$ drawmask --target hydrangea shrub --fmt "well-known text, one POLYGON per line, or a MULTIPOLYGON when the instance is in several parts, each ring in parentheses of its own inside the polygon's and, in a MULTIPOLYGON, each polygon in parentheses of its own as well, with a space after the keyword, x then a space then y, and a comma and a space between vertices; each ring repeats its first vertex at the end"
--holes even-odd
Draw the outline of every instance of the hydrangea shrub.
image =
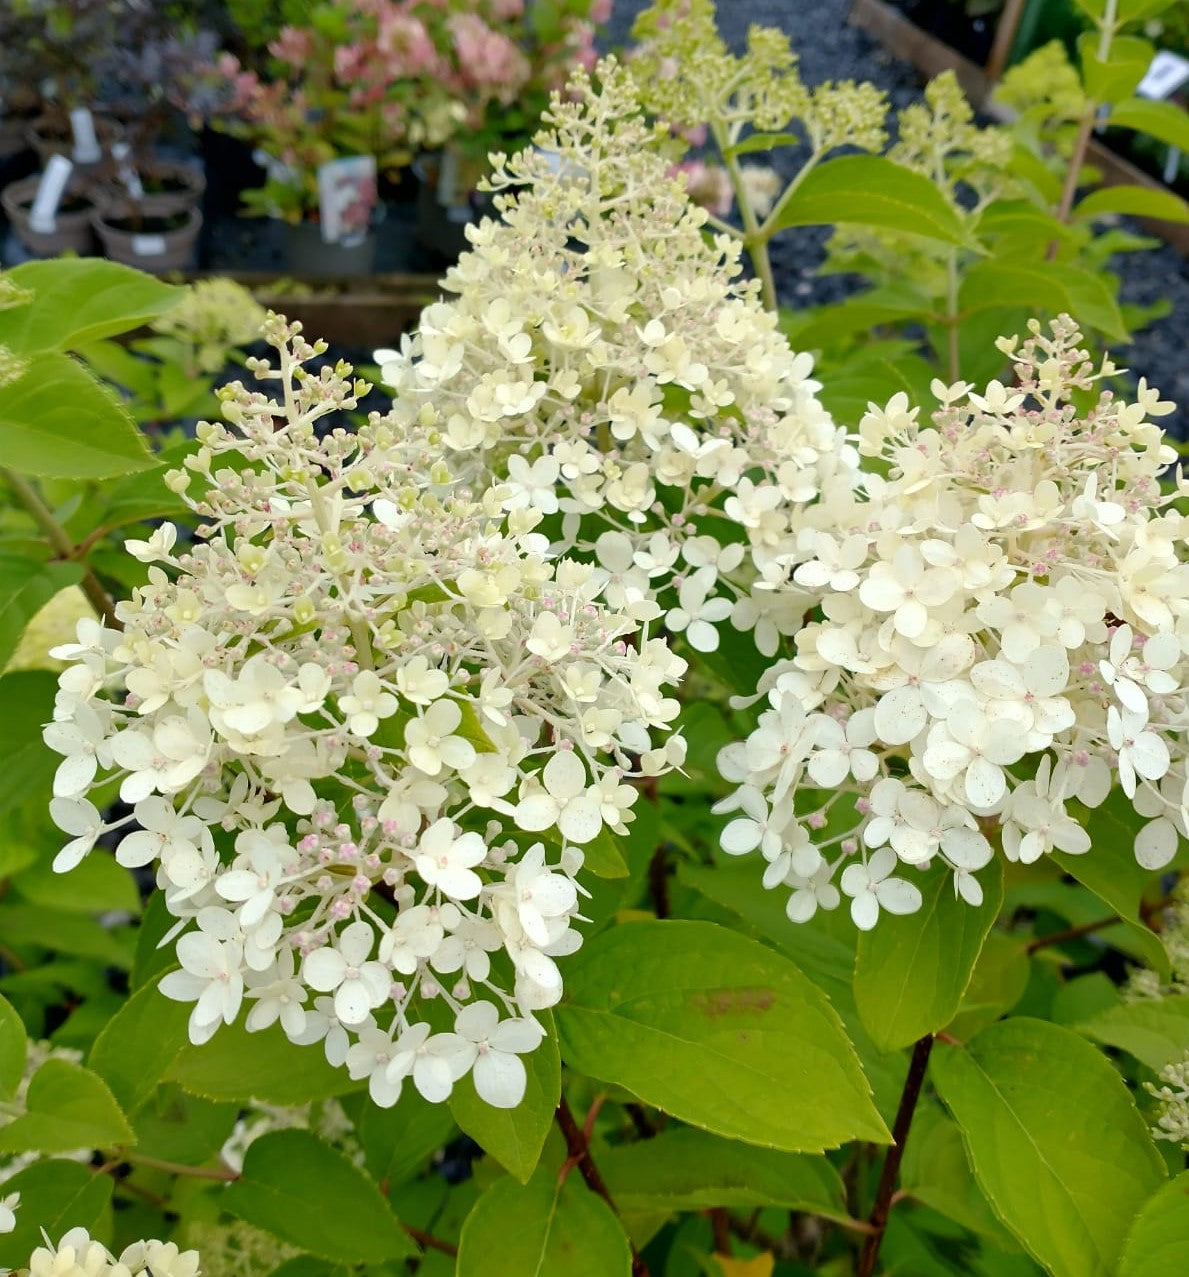
POLYGON ((1186 907, 1184 494, 1155 390, 1121 391, 1117 370, 1067 315, 997 343, 1000 376, 882 394, 850 420, 827 412, 811 354, 794 350, 740 268, 739 249, 690 200, 629 72, 609 62, 554 102, 539 152, 496 161, 497 207, 401 349, 379 353, 392 407, 366 412, 370 383, 277 315, 263 325, 270 353, 218 394, 221 419, 154 454, 100 376, 122 367, 107 339, 155 317, 182 351, 245 340, 235 325, 203 337, 204 302, 108 262, 31 263, 0 279, 0 479, 11 499, 0 556, 0 655, 66 621, 74 627, 0 676, 8 733, 0 779, 0 1183, 0 1266, 37 1277, 375 1274, 673 1274, 688 1261, 720 1273, 1010 1272, 1164 1277, 1185 1252, 1186 907))

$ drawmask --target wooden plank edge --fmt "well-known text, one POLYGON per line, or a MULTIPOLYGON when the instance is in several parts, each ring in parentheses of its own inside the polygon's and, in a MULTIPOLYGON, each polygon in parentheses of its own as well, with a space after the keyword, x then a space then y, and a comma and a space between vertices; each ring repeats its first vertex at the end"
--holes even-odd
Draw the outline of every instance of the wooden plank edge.
POLYGON ((953 70, 968 99, 979 108, 989 95, 989 83, 982 68, 911 22, 895 8, 881 0, 854 0, 848 18, 849 24, 865 31, 879 42, 888 53, 910 64, 930 79, 946 70, 953 70))

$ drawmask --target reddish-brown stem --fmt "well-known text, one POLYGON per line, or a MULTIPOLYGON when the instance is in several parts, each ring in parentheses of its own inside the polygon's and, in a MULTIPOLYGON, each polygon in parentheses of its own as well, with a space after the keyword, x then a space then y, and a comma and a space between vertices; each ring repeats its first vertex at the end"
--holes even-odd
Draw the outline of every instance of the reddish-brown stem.
POLYGON ((1062 930, 1035 938, 1026 945, 1025 951, 1030 954, 1045 948, 1055 946, 1088 935, 1092 934, 1116 925, 1123 920, 1119 915, 1108 917, 1069 927, 1062 930))
MULTIPOLYGON (((1064 943, 1112 927, 1126 920, 1119 915, 1112 915, 1107 917, 1072 926, 1059 931, 1035 938, 1027 944, 1025 951, 1030 954, 1042 949, 1064 943)), ((1153 919, 1166 904, 1166 898, 1150 903, 1141 903, 1139 911, 1139 920, 1150 927, 1153 919)), ((1151 929, 1159 930, 1158 925, 1151 929)))
POLYGON ((893 1144, 886 1155, 869 1221, 871 1230, 861 1252, 856 1277, 872 1277, 886 1228, 904 1150, 924 1081, 934 1038, 932 1034, 927 1034, 915 1043, 893 1128, 893 1144))
POLYGON ((648 871, 649 889, 655 915, 661 919, 668 918, 671 913, 668 885, 668 878, 670 870, 666 847, 662 842, 655 850, 649 864, 648 871))
POLYGON ((118 1155, 120 1161, 185 1177, 204 1179, 222 1182, 234 1182, 240 1178, 240 1173, 226 1167, 213 1168, 209 1167, 197 1167, 126 1151, 118 1155))
POLYGON ((732 1253, 731 1232, 731 1224, 729 1215, 726 1209, 721 1207, 712 1209, 707 1212, 711 1223, 713 1232, 715 1254, 730 1257, 732 1253))
POLYGON ((458 1249, 454 1245, 405 1223, 402 1227, 415 1241, 425 1249, 432 1249, 453 1257, 457 1257, 458 1249))
MULTIPOLYGON (((555 1113, 555 1118, 565 1140, 569 1159, 562 1169, 563 1177, 570 1167, 577 1167, 588 1188, 602 1198, 615 1214, 619 1213, 591 1153, 587 1136, 576 1120, 563 1093, 555 1113)), ((631 1241, 632 1277, 649 1277, 647 1266, 631 1241)))

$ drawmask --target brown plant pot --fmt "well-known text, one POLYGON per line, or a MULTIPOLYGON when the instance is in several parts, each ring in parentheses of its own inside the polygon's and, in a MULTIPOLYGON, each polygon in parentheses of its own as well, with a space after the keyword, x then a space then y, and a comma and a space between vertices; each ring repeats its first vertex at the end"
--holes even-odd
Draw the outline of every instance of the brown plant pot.
POLYGON ((55 230, 51 232, 36 231, 29 224, 30 213, 41 179, 40 174, 11 184, 0 193, 0 199, 18 240, 31 253, 39 257, 50 257, 69 252, 86 255, 96 252, 91 220, 95 210, 83 184, 72 180, 66 188, 64 204, 57 213, 55 230))
POLYGON ((478 221, 493 208, 490 195, 479 195, 474 191, 475 183, 487 170, 485 165, 469 160, 437 153, 420 156, 414 163, 413 170, 419 180, 417 204, 417 240, 444 261, 455 262, 470 246, 465 227, 478 221), (443 177, 449 178, 443 185, 443 177))
MULTIPOLYGON (((188 165, 152 160, 139 167, 138 174, 145 189, 143 198, 135 202, 145 217, 166 218, 197 208, 201 203, 206 184, 203 172, 188 165)), ((109 179, 97 187, 95 201, 97 207, 105 208, 113 204, 121 205, 129 203, 130 198, 126 189, 118 179, 109 179)))
POLYGON ((28 146, 27 135, 29 120, 18 115, 6 115, 0 115, 0 159, 15 155, 26 150, 28 146))
MULTIPOLYGON (((61 154, 73 160, 74 139, 68 119, 57 113, 40 115, 28 125, 26 132, 27 142, 36 150, 43 168, 52 155, 61 154)), ((91 164, 75 164, 75 171, 81 174, 95 175, 108 173, 111 165, 110 146, 120 135, 118 122, 97 114, 93 118, 98 141, 103 153, 101 159, 91 164)))
POLYGON ((315 222, 304 221, 299 223, 286 223, 284 227, 284 249, 286 266, 296 274, 334 278, 369 275, 374 272, 376 247, 375 232, 369 232, 362 240, 343 243, 326 243, 322 237, 320 225, 315 222))
POLYGON ((132 200, 112 201, 92 214, 92 223, 108 258, 153 273, 187 268, 192 263, 196 243, 202 224, 201 214, 195 209, 164 215, 146 215, 132 200))

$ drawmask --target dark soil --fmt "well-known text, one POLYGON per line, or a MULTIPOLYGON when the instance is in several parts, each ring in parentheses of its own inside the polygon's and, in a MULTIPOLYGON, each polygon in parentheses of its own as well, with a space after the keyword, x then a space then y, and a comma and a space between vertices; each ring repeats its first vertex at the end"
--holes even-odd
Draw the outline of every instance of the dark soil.
POLYGON ((162 234, 178 230, 186 226, 190 220, 190 214, 184 211, 164 216, 158 215, 139 216, 135 214, 120 217, 104 216, 102 220, 108 226, 118 231, 131 234, 162 234))

